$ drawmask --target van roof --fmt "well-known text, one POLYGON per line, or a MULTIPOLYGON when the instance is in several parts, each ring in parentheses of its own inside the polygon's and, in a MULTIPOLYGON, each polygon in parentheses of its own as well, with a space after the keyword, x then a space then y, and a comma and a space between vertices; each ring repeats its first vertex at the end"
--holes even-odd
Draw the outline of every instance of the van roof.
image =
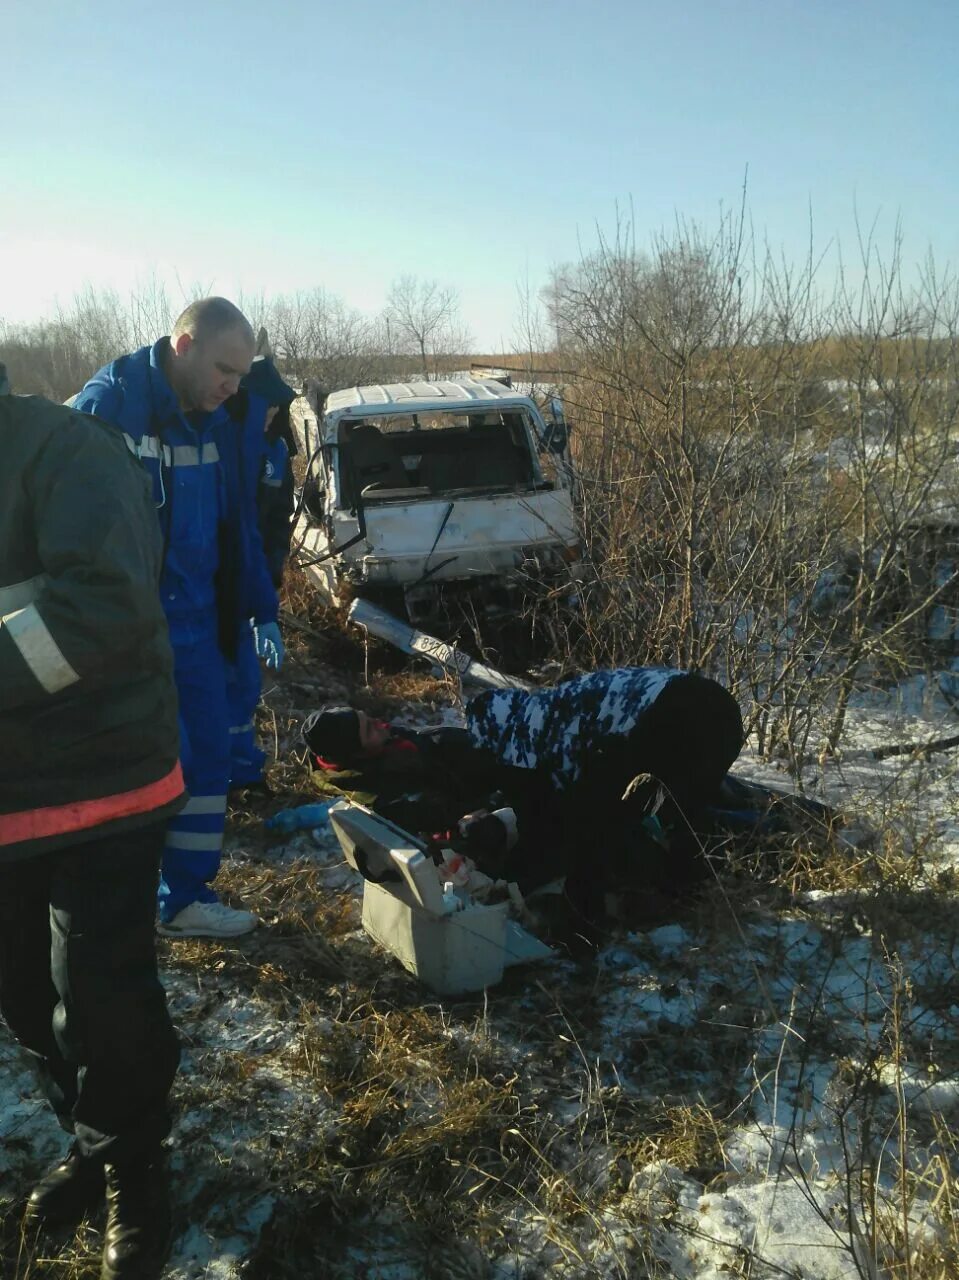
POLYGON ((346 413, 354 409, 361 409, 363 414, 396 411, 414 413, 472 407, 476 402, 487 403, 494 401, 529 406, 529 398, 493 379, 483 380, 465 378, 459 381, 418 381, 348 388, 333 392, 327 398, 323 416, 346 413))

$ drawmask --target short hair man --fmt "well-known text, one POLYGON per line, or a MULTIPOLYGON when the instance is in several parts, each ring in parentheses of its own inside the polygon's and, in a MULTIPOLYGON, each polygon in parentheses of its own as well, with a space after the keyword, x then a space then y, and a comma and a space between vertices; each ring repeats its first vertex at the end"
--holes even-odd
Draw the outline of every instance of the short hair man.
POLYGON ((277 623, 277 600, 257 527, 254 493, 249 491, 242 464, 240 424, 232 420, 226 405, 254 360, 254 336, 245 316, 227 299, 212 297, 192 303, 177 319, 170 336, 111 363, 95 374, 76 398, 76 407, 121 426, 129 446, 149 474, 165 547, 159 594, 169 625, 186 747, 184 767, 190 802, 170 823, 165 844, 160 895, 160 931, 171 936, 237 937, 258 924, 254 914, 220 904, 211 884, 220 866, 230 769, 227 667, 234 661, 240 628, 252 619, 259 654, 279 666, 284 652, 277 623))
POLYGON ((162 547, 147 483, 118 430, 38 398, 0 394, 0 757, 0 1011, 10 1030, 33 1057, 49 1101, 74 1139, 69 1155, 32 1191, 27 1220, 38 1227, 72 1224, 108 1197, 109 1209, 102 1274, 105 1280, 145 1280, 159 1274, 169 1240, 170 1216, 161 1144, 171 1125, 166 1101, 180 1055, 156 969, 154 930, 156 887, 166 821, 184 803, 170 647, 157 593, 162 547))

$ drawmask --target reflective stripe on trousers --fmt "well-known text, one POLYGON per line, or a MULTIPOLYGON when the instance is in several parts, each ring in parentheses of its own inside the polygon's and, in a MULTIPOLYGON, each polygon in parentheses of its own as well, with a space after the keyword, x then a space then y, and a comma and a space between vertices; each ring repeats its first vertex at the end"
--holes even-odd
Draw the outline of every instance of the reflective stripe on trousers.
POLYGON ((206 642, 186 649, 174 646, 175 676, 179 698, 181 723, 190 747, 184 753, 184 776, 190 799, 185 808, 172 819, 167 828, 159 896, 161 916, 168 920, 193 901, 209 902, 217 900, 211 884, 218 871, 221 858, 229 778, 229 722, 226 691, 226 664, 216 643, 206 642))

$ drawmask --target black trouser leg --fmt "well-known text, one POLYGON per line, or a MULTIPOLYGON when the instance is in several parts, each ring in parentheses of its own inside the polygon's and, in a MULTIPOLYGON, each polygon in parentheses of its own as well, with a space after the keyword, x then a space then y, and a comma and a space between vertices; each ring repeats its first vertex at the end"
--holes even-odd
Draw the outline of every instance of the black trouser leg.
POLYGON ((562 820, 556 826, 556 846, 564 850, 568 892, 598 897, 606 883, 628 880, 634 867, 652 889, 681 893, 708 874, 708 865, 702 857, 700 836, 707 828, 706 807, 714 802, 723 779, 744 744, 742 716, 735 698, 716 681, 690 673, 670 680, 627 737, 607 739, 585 764, 580 777, 554 807, 562 820), (632 797, 623 800, 631 781, 646 774, 664 786, 666 798, 658 817, 668 832, 668 848, 664 849, 641 824, 657 788, 641 782, 632 797))
POLYGON ((32 1058, 44 1090, 62 1125, 72 1133, 72 1110, 76 1100, 76 1069, 63 1060, 53 1032, 53 1014, 60 998, 51 978, 51 945, 49 891, 50 860, 47 856, 0 865, 0 1012, 10 1031, 32 1058))
MULTIPOLYGON (((92 841, 44 856, 35 869, 47 894, 46 953, 40 973, 34 910, 28 962, 12 957, 6 945, 0 951, 0 1006, 13 1033, 39 1059, 48 1097, 62 1118, 68 1114, 82 1154, 119 1162, 154 1151, 170 1129, 167 1099, 179 1056, 179 1047, 167 1012, 165 994, 157 976, 154 928, 158 872, 165 828, 161 825, 92 841)), ((4 920, 16 910, 16 884, 7 884, 6 870, 0 871, 0 897, 4 920)))

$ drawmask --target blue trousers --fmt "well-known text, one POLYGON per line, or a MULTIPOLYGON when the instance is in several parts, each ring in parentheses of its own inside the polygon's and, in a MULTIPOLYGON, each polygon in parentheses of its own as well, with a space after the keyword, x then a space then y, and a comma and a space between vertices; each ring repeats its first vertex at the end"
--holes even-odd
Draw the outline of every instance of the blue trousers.
POLYGON ((265 753, 256 745, 254 717, 261 691, 261 672, 254 642, 252 626, 247 621, 240 628, 236 663, 228 667, 227 682, 231 768, 230 781, 234 787, 262 781, 265 753))
POLYGON ((171 624, 176 680, 180 706, 181 730, 187 739, 183 753, 184 777, 190 798, 186 806, 169 822, 163 856, 159 900, 161 920, 168 921, 190 903, 216 901, 216 894, 211 886, 221 860, 230 769, 230 722, 227 694, 227 664, 215 640, 215 630, 205 629, 184 636, 171 624))

